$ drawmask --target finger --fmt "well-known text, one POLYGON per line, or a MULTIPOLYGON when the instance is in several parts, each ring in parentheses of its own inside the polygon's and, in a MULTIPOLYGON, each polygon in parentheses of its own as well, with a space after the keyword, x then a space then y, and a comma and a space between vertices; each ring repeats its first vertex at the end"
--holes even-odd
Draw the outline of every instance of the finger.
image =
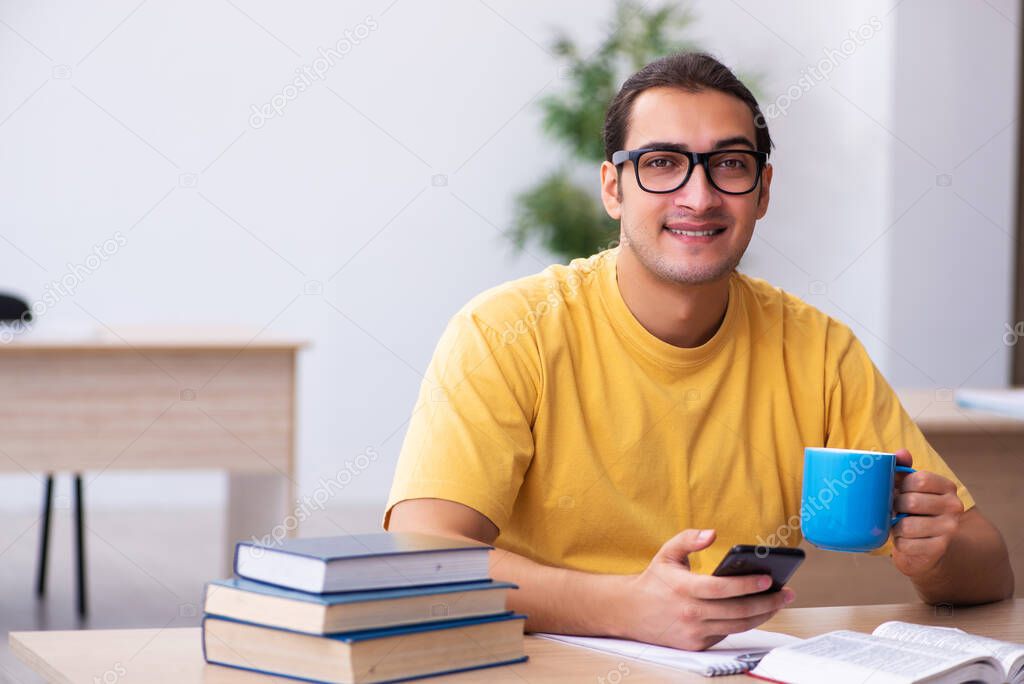
POLYGON ((909 556, 918 556, 930 558, 937 558, 943 554, 947 546, 945 538, 941 537, 932 537, 920 539, 899 537, 894 539, 894 549, 900 553, 909 556))
POLYGON ((933 472, 923 471, 919 471, 914 473, 908 474, 903 478, 899 486, 899 490, 903 492, 914 491, 942 494, 956 492, 956 485, 951 480, 933 472))
POLYGON ((746 631, 754 628, 762 624, 774 616, 777 611, 769 612, 745 618, 730 620, 712 620, 704 623, 703 631, 712 635, 726 635, 746 631))
POLYGON ((707 635, 695 637, 691 645, 684 643, 681 647, 677 647, 686 650, 703 651, 713 646, 724 639, 728 635, 722 634, 716 635, 707 635))
POLYGON ((963 504, 957 496, 949 494, 937 494, 916 492, 900 493, 894 500, 894 510, 899 513, 905 513, 913 515, 929 515, 934 516, 948 514, 957 514, 963 512, 963 504))
POLYGON ((955 533, 959 522, 952 516, 942 515, 940 516, 911 516, 901 519, 893 529, 894 537, 900 537, 909 539, 916 538, 924 538, 944 536, 949 536, 955 533))
MULTIPOLYGON (((911 467, 913 459, 909 451, 905 449, 901 449, 894 452, 895 460, 897 465, 911 467)), ((895 478, 894 483, 898 491, 905 478, 911 475, 910 473, 901 472, 897 470, 895 473, 895 478)))
POLYGON ((772 581, 769 575, 759 574, 733 577, 718 577, 710 575, 691 575, 687 578, 689 585, 689 592, 692 597, 705 599, 723 599, 753 594, 763 591, 771 586, 772 581))
POLYGON ((769 594, 720 599, 704 599, 700 601, 701 613, 705 620, 727 620, 744 619, 770 612, 779 610, 795 598, 795 591, 784 587, 781 591, 769 594))
POLYGON ((664 543, 655 556, 655 560, 668 561, 688 565, 688 554, 705 548, 714 542, 715 530, 686 529, 674 536, 664 543))

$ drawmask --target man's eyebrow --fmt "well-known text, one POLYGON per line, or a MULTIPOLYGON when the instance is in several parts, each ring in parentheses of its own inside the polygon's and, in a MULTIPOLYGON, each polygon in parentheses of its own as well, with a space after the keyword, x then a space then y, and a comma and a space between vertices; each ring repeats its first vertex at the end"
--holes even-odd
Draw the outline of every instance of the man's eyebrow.
MULTIPOLYGON (((748 138, 742 135, 738 135, 722 139, 717 141, 711 149, 714 150, 734 147, 738 145, 756 149, 756 145, 748 138)), ((640 148, 655 148, 680 151, 685 152, 690 150, 688 144, 668 141, 650 141, 641 145, 640 148)))

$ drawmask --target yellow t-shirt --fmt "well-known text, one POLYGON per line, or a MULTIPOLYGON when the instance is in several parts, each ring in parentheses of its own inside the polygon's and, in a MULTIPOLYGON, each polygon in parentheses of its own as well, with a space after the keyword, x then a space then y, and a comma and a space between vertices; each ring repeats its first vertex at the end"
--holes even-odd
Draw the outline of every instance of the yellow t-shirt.
MULTIPOLYGON (((798 545, 803 449, 807 445, 884 451, 909 448, 915 468, 933 471, 955 481, 966 510, 974 504, 972 497, 922 435, 849 327, 763 280, 735 272, 730 276, 728 308, 718 332, 701 347, 679 348, 654 337, 634 317, 619 294, 615 268, 617 248, 499 286, 474 298, 449 322, 427 372, 401 452, 384 519, 386 529, 392 505, 410 498, 439 498, 463 503, 486 516, 501 530, 495 545, 547 565, 598 573, 634 574, 643 570, 665 540, 685 528, 716 528, 716 543, 690 558, 693 571, 709 573, 733 544, 798 545)), ((892 539, 873 554, 891 554, 892 539)))

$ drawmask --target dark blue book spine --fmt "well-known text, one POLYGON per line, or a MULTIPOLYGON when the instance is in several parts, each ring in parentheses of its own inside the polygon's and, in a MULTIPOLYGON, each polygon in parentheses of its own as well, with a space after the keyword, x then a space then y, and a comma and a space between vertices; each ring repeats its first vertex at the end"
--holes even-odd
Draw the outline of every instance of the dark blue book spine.
MULTIPOLYGON (((529 657, 525 655, 519 658, 499 662, 448 670, 436 671, 403 678, 387 680, 380 680, 374 684, 391 684, 437 676, 514 664, 527 661, 529 657)), ((333 684, 324 680, 316 680, 285 674, 214 661, 206 658, 206 662, 214 665, 285 678, 303 682, 309 682, 315 684, 333 684)))

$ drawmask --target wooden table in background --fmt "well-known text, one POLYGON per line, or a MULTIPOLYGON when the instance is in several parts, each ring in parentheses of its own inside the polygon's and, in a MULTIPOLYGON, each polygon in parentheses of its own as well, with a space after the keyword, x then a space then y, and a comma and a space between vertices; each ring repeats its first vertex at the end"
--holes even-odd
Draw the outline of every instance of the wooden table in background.
MULTIPOLYGON (((1024 597, 1024 506, 1020 505, 1024 484, 1024 421, 959 407, 954 403, 952 390, 906 390, 896 391, 903 405, 930 443, 968 487, 982 512, 997 526, 1004 536, 1017 577, 1016 597, 1024 597)), ((899 603, 918 600, 911 582, 895 569, 888 558, 820 550, 805 542, 801 545, 808 557, 789 585, 797 591, 796 607, 848 604, 899 603)))
MULTIPOLYGON (((979 508, 1001 531, 1010 550, 1012 563, 1019 573, 1024 573, 1024 507, 1021 502, 1024 485, 1024 420, 959 407, 953 402, 950 390, 900 391, 901 401, 936 451, 942 456, 972 492, 979 508)), ((1024 584, 1023 577, 1017 584, 1020 590, 1024 584)))
MULTIPOLYGON (((177 628, 173 629, 11 632, 9 645, 19 658, 50 682, 78 684, 104 680, 105 672, 120 684, 235 684, 295 681, 204 664, 201 652, 199 628, 177 628)), ((852 629, 868 633, 884 621, 895 620, 960 628, 970 632, 1010 641, 1024 642, 1024 600, 1012 600, 970 608, 938 609, 922 604, 784 609, 761 628, 806 637, 838 629, 852 629)), ((470 683, 484 680, 492 684, 562 684, 567 682, 624 681, 634 684, 661 682, 708 682, 701 676, 529 636, 524 643, 530 659, 525 663, 432 678, 428 682, 470 683), (624 676, 620 665, 628 668, 629 674, 624 676)), ((714 682, 752 682, 748 676, 716 677, 714 682)))
MULTIPOLYGON (((131 338, 87 338, 46 341, 26 337, 0 347, 0 470, 19 472, 89 472, 93 475, 116 470, 215 469, 229 473, 226 535, 228 542, 264 534, 283 521, 293 498, 296 360, 301 342, 260 339, 246 334, 211 336, 195 333, 131 338)), ((225 543, 225 572, 231 572, 227 560, 232 544, 225 543)))
POLYGON ((1012 564, 1018 573, 1017 596, 1024 596, 1024 506, 1021 501, 1024 490, 1024 420, 959 407, 953 402, 950 390, 916 390, 899 392, 903 405, 916 422, 931 445, 946 461, 971 492, 979 508, 1001 531, 1009 549, 1012 564))

